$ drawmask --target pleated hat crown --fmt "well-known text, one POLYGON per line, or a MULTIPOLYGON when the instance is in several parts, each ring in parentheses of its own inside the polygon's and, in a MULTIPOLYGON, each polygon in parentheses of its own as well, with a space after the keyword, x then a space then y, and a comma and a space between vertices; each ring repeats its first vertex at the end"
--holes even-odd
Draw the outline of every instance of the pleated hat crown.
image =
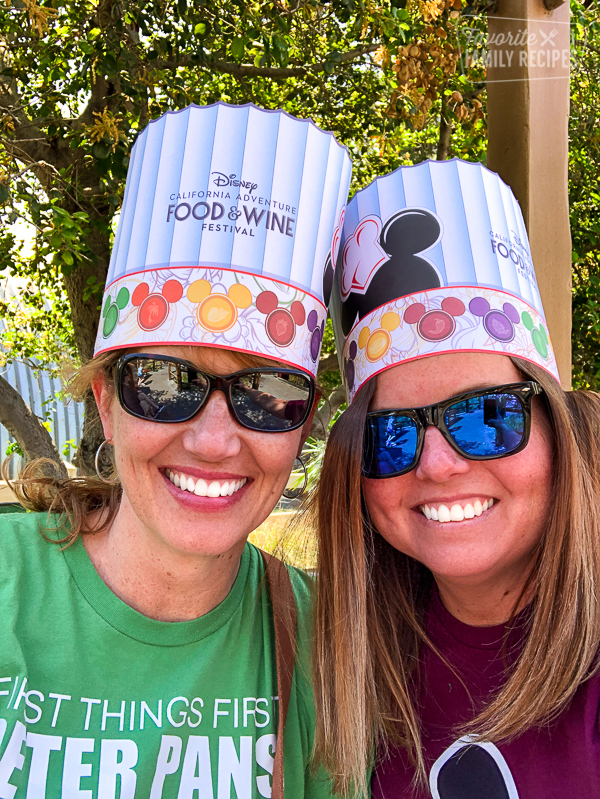
POLYGON ((368 379, 386 368, 422 357, 459 351, 500 353, 519 357, 537 364, 559 379, 535 274, 523 216, 511 189, 494 173, 479 164, 455 159, 448 161, 430 161, 397 170, 376 180, 353 197, 346 209, 331 306, 338 353, 349 402, 368 379))
POLYGON ((351 161, 345 148, 309 120, 300 120, 282 111, 264 111, 253 105, 235 106, 219 103, 207 107, 191 106, 179 112, 170 112, 149 124, 137 139, 132 152, 124 198, 109 269, 95 351, 168 344, 205 345, 252 353, 284 362, 316 374, 351 173, 351 161))

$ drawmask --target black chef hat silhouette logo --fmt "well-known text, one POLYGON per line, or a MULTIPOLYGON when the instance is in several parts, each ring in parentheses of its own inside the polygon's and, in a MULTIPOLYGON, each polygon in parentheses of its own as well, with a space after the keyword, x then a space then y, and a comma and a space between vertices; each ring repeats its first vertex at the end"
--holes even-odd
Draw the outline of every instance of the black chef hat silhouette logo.
POLYGON ((343 277, 342 284, 341 324, 344 335, 348 335, 355 323, 380 306, 401 297, 426 290, 441 287, 440 277, 433 264, 421 255, 439 242, 442 231, 440 220, 430 211, 417 208, 406 208, 390 217, 380 231, 381 221, 375 216, 362 220, 351 237, 346 241, 342 256, 343 277))
POLYGON ((458 741, 446 750, 433 766, 430 775, 430 786, 433 799, 519 799, 515 783, 507 763, 500 751, 494 744, 474 742, 468 737, 458 741))

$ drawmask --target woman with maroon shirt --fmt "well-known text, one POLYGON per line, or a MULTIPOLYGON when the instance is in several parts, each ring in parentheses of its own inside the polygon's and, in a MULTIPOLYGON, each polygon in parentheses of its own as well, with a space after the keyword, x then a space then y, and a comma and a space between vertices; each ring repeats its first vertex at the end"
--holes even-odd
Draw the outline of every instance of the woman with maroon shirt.
POLYGON ((317 746, 342 795, 371 792, 378 799, 559 799, 600 796, 600 678, 597 655, 600 639, 600 561, 598 504, 600 400, 593 392, 566 392, 561 389, 530 259, 522 216, 509 188, 485 168, 456 160, 400 169, 357 194, 348 206, 334 293, 333 316, 350 405, 330 436, 319 494, 319 587, 316 611, 315 686, 318 707, 317 746))

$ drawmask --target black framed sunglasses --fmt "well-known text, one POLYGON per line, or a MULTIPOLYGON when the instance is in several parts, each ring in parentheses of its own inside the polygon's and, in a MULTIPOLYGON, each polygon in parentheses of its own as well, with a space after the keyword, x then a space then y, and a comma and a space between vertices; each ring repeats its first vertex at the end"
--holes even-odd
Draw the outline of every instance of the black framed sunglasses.
POLYGON ((516 454, 528 444, 531 426, 531 403, 534 396, 543 392, 538 382, 530 381, 489 388, 457 395, 439 403, 420 408, 375 411, 367 414, 363 456, 363 475, 369 478, 381 479, 399 476, 411 471, 418 463, 422 450, 427 426, 434 425, 456 452, 468 460, 490 460, 516 454))
POLYGON ((216 376, 203 371, 193 364, 175 357, 142 353, 134 353, 121 357, 115 367, 116 394, 121 407, 132 416, 154 422, 170 424, 186 422, 198 414, 214 391, 223 391, 229 409, 234 419, 244 428, 255 431, 276 433, 292 431, 302 426, 309 416, 315 395, 315 382, 310 376, 300 370, 269 367, 242 370, 225 376, 216 376))

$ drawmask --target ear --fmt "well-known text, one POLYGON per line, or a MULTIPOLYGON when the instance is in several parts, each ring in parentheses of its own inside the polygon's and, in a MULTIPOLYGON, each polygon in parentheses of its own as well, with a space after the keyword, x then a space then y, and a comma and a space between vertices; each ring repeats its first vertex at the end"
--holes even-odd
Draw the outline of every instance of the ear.
POLYGON ((107 441, 113 439, 113 423, 112 412, 114 396, 114 392, 107 384, 106 378, 104 374, 100 373, 92 380, 92 389, 102 424, 105 438, 107 441))
POLYGON ((319 392, 317 390, 309 416, 301 429, 301 437, 297 454, 297 458, 300 456, 304 445, 309 435, 314 417, 321 397, 319 392))

